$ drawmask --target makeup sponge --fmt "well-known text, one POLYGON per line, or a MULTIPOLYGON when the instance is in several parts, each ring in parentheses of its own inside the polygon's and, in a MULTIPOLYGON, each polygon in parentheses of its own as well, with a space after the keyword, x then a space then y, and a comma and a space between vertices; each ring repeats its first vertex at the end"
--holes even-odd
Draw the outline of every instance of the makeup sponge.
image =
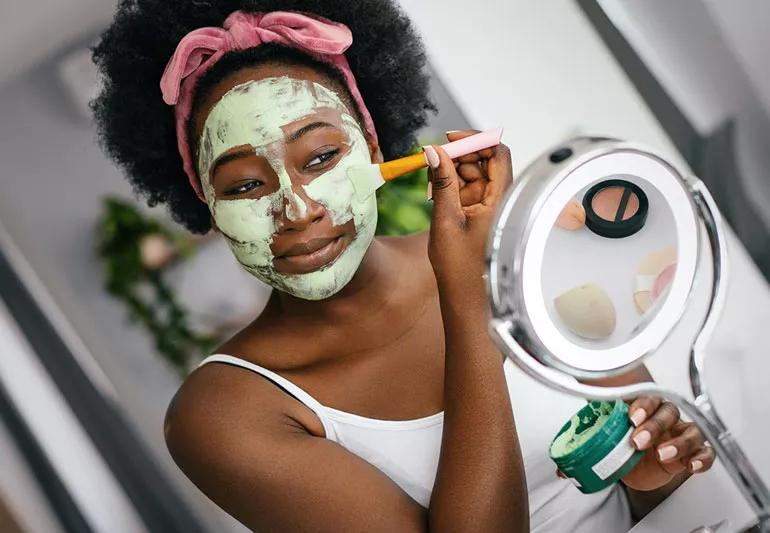
POLYGON ((638 267, 634 280, 634 293, 633 298, 637 311, 641 314, 649 309, 660 295, 664 293, 673 279, 676 268, 677 256, 675 247, 668 247, 652 253, 643 259, 638 267))
POLYGON ((609 337, 615 329, 616 323, 616 311, 610 298, 603 288, 595 284, 586 284, 574 288, 560 295, 554 301, 555 308, 560 318, 570 331, 581 337, 594 340, 599 340, 609 337))
POLYGON ((557 218, 555 225, 560 228, 573 231, 581 228, 585 225, 586 217, 585 210, 581 203, 574 199, 568 202, 557 218))

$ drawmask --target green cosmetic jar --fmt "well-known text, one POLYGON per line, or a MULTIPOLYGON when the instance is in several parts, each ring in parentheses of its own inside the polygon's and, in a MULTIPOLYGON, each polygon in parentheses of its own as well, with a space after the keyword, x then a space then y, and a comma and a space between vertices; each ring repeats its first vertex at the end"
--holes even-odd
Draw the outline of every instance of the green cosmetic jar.
POLYGON ((633 447, 630 437, 633 428, 628 417, 628 407, 621 399, 613 402, 603 401, 591 401, 574 415, 561 429, 553 440, 549 448, 550 456, 561 472, 573 482, 581 492, 588 494, 597 492, 608 487, 629 473, 638 463, 645 453, 633 447))

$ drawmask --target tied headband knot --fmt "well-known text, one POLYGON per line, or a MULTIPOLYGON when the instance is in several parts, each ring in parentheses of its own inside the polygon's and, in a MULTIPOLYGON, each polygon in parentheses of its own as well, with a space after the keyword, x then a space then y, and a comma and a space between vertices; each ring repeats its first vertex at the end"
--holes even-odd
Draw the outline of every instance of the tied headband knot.
POLYGON ((352 45, 352 34, 347 26, 321 17, 294 12, 249 13, 237 11, 229 15, 221 28, 215 27, 200 28, 189 33, 180 41, 161 78, 160 86, 164 102, 175 107, 177 140, 185 171, 199 198, 205 201, 192 162, 186 126, 191 114, 195 84, 222 56, 231 51, 257 47, 266 43, 275 43, 303 51, 315 58, 336 67, 342 74, 363 118, 366 130, 373 139, 378 139, 372 119, 364 103, 349 65, 343 53, 352 45))

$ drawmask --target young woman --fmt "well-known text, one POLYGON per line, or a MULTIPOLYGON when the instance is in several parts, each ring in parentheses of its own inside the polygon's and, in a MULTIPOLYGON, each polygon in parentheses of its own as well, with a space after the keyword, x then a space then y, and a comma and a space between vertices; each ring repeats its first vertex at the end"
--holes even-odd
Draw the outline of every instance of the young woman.
MULTIPOLYGON (((94 107, 104 146, 151 204, 166 203, 176 220, 195 232, 219 230, 246 271, 276 288, 262 313, 186 379, 168 410, 165 433, 170 452, 185 474, 208 496, 245 525, 261 531, 559 531, 622 531, 670 492, 689 473, 708 469, 714 457, 696 428, 680 421, 676 408, 652 398, 639 398, 630 408, 636 446, 648 451, 644 461, 618 486, 595 495, 584 495, 556 474, 547 456, 548 441, 581 403, 535 385, 504 361, 487 337, 483 253, 490 219, 512 177, 510 153, 503 145, 452 162, 439 147, 426 147, 435 202, 430 233, 398 238, 375 238, 376 200, 356 197, 346 173, 351 167, 405 154, 431 109, 422 46, 405 15, 390 0, 221 0, 122 0, 114 22, 94 52, 106 84, 94 107)), ((622 377, 625 382, 648 379, 644 372, 622 377)), ((454 131, 449 140, 470 134, 454 131)))

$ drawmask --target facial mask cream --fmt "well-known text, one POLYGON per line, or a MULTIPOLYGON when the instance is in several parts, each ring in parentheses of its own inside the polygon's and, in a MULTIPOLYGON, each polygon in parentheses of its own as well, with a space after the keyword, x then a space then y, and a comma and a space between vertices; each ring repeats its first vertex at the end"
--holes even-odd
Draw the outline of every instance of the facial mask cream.
POLYGON ((278 289, 307 300, 322 300, 338 292, 352 279, 373 238, 377 221, 376 199, 373 195, 363 201, 358 200, 347 174, 350 168, 372 163, 367 143, 359 124, 336 93, 316 83, 284 76, 248 82, 233 88, 214 105, 205 122, 199 146, 198 169, 205 197, 217 226, 226 238, 236 258, 246 270, 262 281, 278 289), (355 238, 336 260, 316 271, 303 274, 287 274, 276 271, 273 264, 275 258, 271 249, 274 235, 279 231, 275 220, 283 215, 289 220, 295 221, 307 216, 307 206, 295 189, 301 186, 308 198, 324 207, 336 227, 353 220, 356 232, 355 238), (333 110, 341 116, 342 128, 348 139, 349 149, 336 165, 305 186, 293 184, 286 169, 285 126, 325 110, 333 110), (252 146, 257 155, 267 159, 279 179, 279 190, 258 199, 217 199, 209 174, 218 157, 233 148, 245 145, 252 146))

